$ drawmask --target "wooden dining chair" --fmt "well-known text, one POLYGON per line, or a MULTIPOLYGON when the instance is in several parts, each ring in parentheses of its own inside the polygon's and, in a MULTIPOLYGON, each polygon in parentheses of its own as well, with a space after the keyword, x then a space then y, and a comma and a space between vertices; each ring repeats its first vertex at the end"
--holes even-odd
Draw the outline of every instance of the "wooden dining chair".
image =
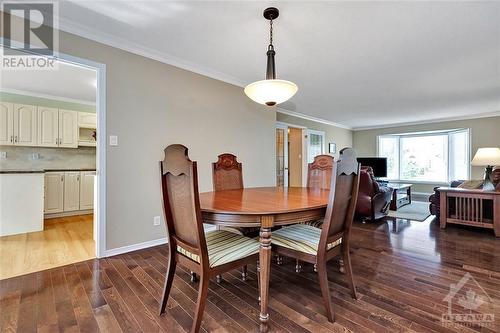
POLYGON ((334 163, 328 204, 324 222, 321 229, 308 225, 302 224, 292 225, 273 232, 272 237, 272 247, 275 252, 281 255, 287 256, 317 265, 317 269, 319 282, 327 315, 329 321, 334 322, 334 313, 330 296, 327 274, 327 261, 340 257, 343 259, 347 278, 353 299, 357 299, 357 295, 352 272, 349 250, 350 231, 354 216, 359 186, 359 180, 360 166, 356 159, 355 153, 352 148, 341 149, 339 161, 334 163))
MULTIPOLYGON (((307 181, 307 188, 324 189, 330 189, 331 183, 334 158, 330 155, 323 154, 315 156, 313 162, 308 164, 307 181)), ((321 228, 324 220, 323 218, 319 219, 305 222, 303 223, 317 228, 321 228)), ((298 274, 301 271, 302 267, 300 260, 297 259, 296 262, 295 270, 298 274)), ((277 260, 278 265, 282 265, 282 258, 278 255, 277 260)))
POLYGON ((166 147, 164 160, 160 162, 161 184, 163 199, 163 205, 168 237, 169 259, 162 300, 160 306, 160 315, 164 313, 174 277, 177 263, 196 273, 200 276, 199 289, 191 333, 199 332, 208 291, 209 279, 223 273, 245 265, 258 260, 259 244, 257 240, 223 230, 204 231, 199 199, 196 162, 191 161, 188 156, 188 150, 184 145, 177 144, 166 147))

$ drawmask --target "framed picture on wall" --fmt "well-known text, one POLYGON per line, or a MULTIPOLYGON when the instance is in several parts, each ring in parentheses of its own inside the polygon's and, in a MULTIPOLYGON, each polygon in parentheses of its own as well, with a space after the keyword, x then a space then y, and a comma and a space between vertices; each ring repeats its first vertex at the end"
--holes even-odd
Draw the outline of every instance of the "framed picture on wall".
POLYGON ((328 146, 328 152, 331 154, 335 154, 336 152, 336 144, 334 143, 329 143, 328 146))

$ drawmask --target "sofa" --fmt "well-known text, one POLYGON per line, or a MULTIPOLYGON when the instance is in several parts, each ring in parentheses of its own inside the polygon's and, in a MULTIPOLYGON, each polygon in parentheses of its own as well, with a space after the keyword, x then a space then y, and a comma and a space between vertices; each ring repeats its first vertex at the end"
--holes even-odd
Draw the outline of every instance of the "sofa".
POLYGON ((373 170, 371 167, 361 166, 360 179, 358 198, 356 208, 356 217, 363 219, 377 220, 387 215, 393 192, 392 188, 380 185, 374 178, 373 170))

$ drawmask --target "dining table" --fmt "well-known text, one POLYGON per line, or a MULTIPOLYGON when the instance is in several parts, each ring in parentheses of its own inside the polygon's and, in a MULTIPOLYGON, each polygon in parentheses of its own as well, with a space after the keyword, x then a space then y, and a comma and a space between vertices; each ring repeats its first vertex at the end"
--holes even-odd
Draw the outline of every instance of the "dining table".
POLYGON ((259 251, 260 297, 260 332, 267 332, 269 328, 269 315, 268 311, 269 299, 269 286, 271 263, 272 228, 320 219, 325 215, 329 194, 328 190, 303 187, 255 187, 220 191, 204 192, 199 195, 201 209, 204 222, 223 227, 251 228, 260 227, 259 237, 260 247, 259 251))

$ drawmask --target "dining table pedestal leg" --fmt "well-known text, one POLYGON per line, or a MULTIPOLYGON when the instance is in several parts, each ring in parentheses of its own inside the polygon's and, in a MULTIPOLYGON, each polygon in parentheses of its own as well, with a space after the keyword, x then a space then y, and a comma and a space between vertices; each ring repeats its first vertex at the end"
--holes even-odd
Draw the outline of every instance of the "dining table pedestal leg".
POLYGON ((261 216, 260 243, 259 263, 260 267, 260 305, 261 309, 259 318, 260 320, 260 333, 268 332, 268 326, 269 316, 268 312, 269 292, 270 265, 271 261, 271 230, 274 220, 274 216, 261 216))

